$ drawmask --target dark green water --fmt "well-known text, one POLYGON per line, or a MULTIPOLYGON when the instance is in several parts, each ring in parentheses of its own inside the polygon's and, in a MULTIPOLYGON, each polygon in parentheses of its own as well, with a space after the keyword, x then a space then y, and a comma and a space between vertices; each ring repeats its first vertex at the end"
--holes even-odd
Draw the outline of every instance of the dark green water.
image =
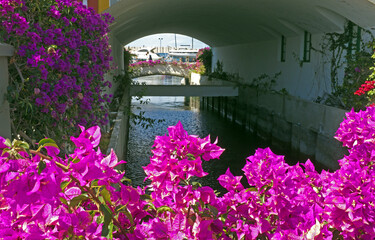
MULTIPOLYGON (((151 118, 164 121, 160 123, 155 123, 152 127, 145 129, 138 125, 131 124, 131 128, 129 132, 129 138, 126 169, 126 176, 132 180, 132 186, 143 185, 145 176, 142 167, 148 165, 151 154, 150 150, 156 136, 166 135, 168 126, 176 125, 180 120, 183 125, 190 135, 197 135, 201 137, 211 136, 212 142, 218 137, 218 145, 226 150, 224 152, 219 160, 212 160, 204 165, 204 170, 210 174, 199 181, 205 185, 208 185, 216 189, 222 190, 217 182, 217 178, 226 171, 228 166, 234 175, 242 175, 242 168, 244 165, 247 157, 253 154, 258 147, 268 147, 242 128, 228 120, 219 117, 217 113, 201 110, 187 106, 185 97, 144 97, 143 100, 150 99, 149 104, 143 104, 133 101, 135 111, 139 111, 138 107, 145 112, 145 116, 151 118)), ((148 84, 180 84, 182 78, 158 76, 154 76, 140 79, 148 84)))

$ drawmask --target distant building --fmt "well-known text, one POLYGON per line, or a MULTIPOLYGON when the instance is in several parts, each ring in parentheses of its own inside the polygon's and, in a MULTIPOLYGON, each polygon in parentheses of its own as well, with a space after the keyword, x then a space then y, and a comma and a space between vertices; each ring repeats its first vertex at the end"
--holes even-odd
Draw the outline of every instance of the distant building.
POLYGON ((92 8, 98 13, 99 13, 108 8, 109 6, 110 1, 108 0, 81 0, 82 3, 87 6, 92 8))

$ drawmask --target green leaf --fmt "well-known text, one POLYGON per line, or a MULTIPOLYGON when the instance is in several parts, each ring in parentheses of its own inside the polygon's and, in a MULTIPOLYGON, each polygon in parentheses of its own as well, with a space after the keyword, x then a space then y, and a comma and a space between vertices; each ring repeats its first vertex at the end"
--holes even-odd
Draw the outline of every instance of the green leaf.
POLYGON ((217 208, 213 206, 208 204, 209 211, 210 210, 213 214, 215 218, 216 218, 218 214, 218 209, 217 208))
POLYGON ((122 181, 125 181, 131 184, 132 182, 132 180, 128 178, 124 177, 123 176, 122 181))
POLYGON ((63 190, 71 183, 71 179, 70 181, 65 181, 61 182, 61 185, 60 183, 61 190, 63 190))
POLYGON ((102 231, 101 236, 106 237, 108 237, 109 233, 110 233, 109 228, 109 226, 107 225, 103 225, 102 227, 102 231))
POLYGON ((196 159, 194 155, 190 153, 189 153, 185 156, 187 156, 189 160, 195 160, 196 159))
POLYGON ((24 142, 21 142, 19 145, 19 147, 24 149, 25 150, 29 150, 29 148, 30 148, 28 143, 24 142))
POLYGON ((154 204, 150 202, 148 204, 144 206, 144 209, 145 211, 154 210, 156 211, 157 210, 154 204))
POLYGON ((45 144, 38 146, 40 147, 36 150, 39 151, 43 148, 46 147, 48 147, 49 146, 58 148, 58 147, 56 143, 45 143, 45 144))
POLYGON ((1 155, 2 156, 6 153, 12 151, 11 149, 3 149, 3 151, 1 155))
POLYGON ((114 225, 112 221, 109 225, 109 237, 108 235, 109 239, 113 239, 113 229, 114 225))
POLYGON ((71 161, 74 163, 79 163, 80 161, 80 159, 76 157, 77 158, 75 158, 71 161))
POLYGON ((151 196, 148 194, 144 194, 139 197, 143 200, 152 200, 151 196))
POLYGON ((38 144, 39 146, 43 145, 47 143, 52 143, 56 144, 56 143, 53 139, 47 138, 43 138, 45 139, 41 139, 38 144))
POLYGON ((14 140, 12 144, 14 148, 23 148, 24 150, 28 150, 29 148, 29 144, 23 141, 19 140, 14 140))
POLYGON ((198 182, 192 182, 192 186, 195 187, 202 187, 202 184, 198 182))
POLYGON ((47 138, 43 138, 45 139, 40 140, 38 144, 39 146, 40 147, 36 150, 39 151, 43 148, 49 146, 50 146, 58 148, 57 144, 56 143, 53 139, 47 138))
POLYGON ((169 212, 175 213, 173 209, 167 206, 162 206, 158 208, 157 207, 157 212, 158 214, 163 213, 168 211, 169 212))
POLYGON ((6 139, 8 140, 5 140, 4 144, 11 148, 12 146, 12 141, 11 143, 10 139, 6 139))
POLYGON ((129 220, 132 226, 133 224, 134 226, 134 222, 133 217, 127 208, 123 209, 126 211, 123 211, 125 215, 126 215, 129 220))
POLYGON ((271 190, 272 184, 273 183, 268 183, 270 184, 266 184, 262 186, 259 190, 259 192, 263 192, 264 189, 264 192, 267 192, 270 188, 271 190))
POLYGON ((70 206, 73 207, 79 206, 78 205, 82 202, 80 201, 84 201, 88 199, 90 199, 86 196, 81 194, 81 195, 78 196, 73 198, 70 202, 70 206))
POLYGON ((226 214, 222 214, 220 217, 220 220, 224 223, 226 220, 228 216, 228 213, 224 213, 226 214))
POLYGON ((262 204, 265 202, 265 194, 263 194, 260 196, 260 200, 262 204))
POLYGON ((41 160, 38 165, 38 174, 40 175, 43 170, 45 169, 47 165, 46 164, 43 160, 41 160))
POLYGON ((69 205, 66 199, 61 197, 60 196, 60 201, 64 204, 68 206, 69 206, 69 205))
POLYGON ((246 192, 253 191, 257 191, 257 188, 255 186, 251 186, 244 191, 246 192))
POLYGON ((97 217, 96 222, 96 223, 100 224, 104 222, 104 217, 101 215, 97 217))
POLYGON ((92 187, 97 187, 98 185, 98 179, 96 179, 92 181, 91 184, 92 187))
POLYGON ((111 200, 111 196, 109 192, 105 187, 101 192, 101 194, 106 202, 110 202, 108 203, 112 204, 111 200))
POLYGON ((115 209, 116 213, 117 213, 121 211, 123 210, 121 209, 123 209, 127 206, 123 205, 118 205, 118 207, 117 205, 115 209))
POLYGON ((109 225, 111 222, 113 217, 111 212, 107 205, 101 204, 100 206, 100 210, 104 216, 104 222, 102 228, 102 232, 101 236, 106 237, 109 235, 109 225))

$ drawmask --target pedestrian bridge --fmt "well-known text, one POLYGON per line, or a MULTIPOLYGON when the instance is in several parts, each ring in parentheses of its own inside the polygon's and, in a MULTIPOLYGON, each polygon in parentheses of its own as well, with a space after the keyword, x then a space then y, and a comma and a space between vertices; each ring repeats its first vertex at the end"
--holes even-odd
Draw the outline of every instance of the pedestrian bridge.
POLYGON ((129 68, 130 72, 132 78, 136 78, 144 76, 155 75, 168 75, 189 78, 190 72, 196 65, 195 63, 188 63, 170 62, 172 63, 157 61, 143 61, 137 63, 131 64, 129 68))
POLYGON ((234 86, 219 86, 213 85, 215 86, 205 85, 132 85, 130 89, 130 96, 137 96, 139 95, 144 96, 203 96, 207 97, 224 96, 238 96, 238 87, 234 86))

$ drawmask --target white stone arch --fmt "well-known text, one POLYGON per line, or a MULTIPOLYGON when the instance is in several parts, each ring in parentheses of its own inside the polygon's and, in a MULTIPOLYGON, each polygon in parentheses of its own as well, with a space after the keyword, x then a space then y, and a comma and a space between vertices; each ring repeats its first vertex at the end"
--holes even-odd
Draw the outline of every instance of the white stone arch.
POLYGON ((271 75, 277 72, 282 72, 279 82, 279 88, 285 88, 292 95, 311 100, 325 92, 330 91, 329 87, 321 87, 329 85, 318 81, 326 81, 328 77, 323 74, 317 78, 314 74, 315 64, 322 64, 318 61, 305 64, 301 67, 297 60, 292 56, 293 52, 300 53, 304 30, 311 33, 313 42, 317 41, 322 34, 330 32, 341 32, 346 19, 366 29, 371 29, 375 24, 375 6, 372 1, 364 0, 283 0, 253 0, 249 1, 239 0, 191 0, 187 1, 165 0, 120 0, 104 12, 110 13, 116 20, 111 26, 111 43, 115 61, 121 69, 122 63, 122 47, 127 44, 139 38, 153 34, 169 32, 191 36, 204 42, 212 47, 214 55, 213 64, 218 60, 224 61, 224 71, 239 73, 245 81, 250 81, 263 73, 271 75), (287 38, 287 59, 284 64, 277 60, 279 41, 282 35, 287 38))

